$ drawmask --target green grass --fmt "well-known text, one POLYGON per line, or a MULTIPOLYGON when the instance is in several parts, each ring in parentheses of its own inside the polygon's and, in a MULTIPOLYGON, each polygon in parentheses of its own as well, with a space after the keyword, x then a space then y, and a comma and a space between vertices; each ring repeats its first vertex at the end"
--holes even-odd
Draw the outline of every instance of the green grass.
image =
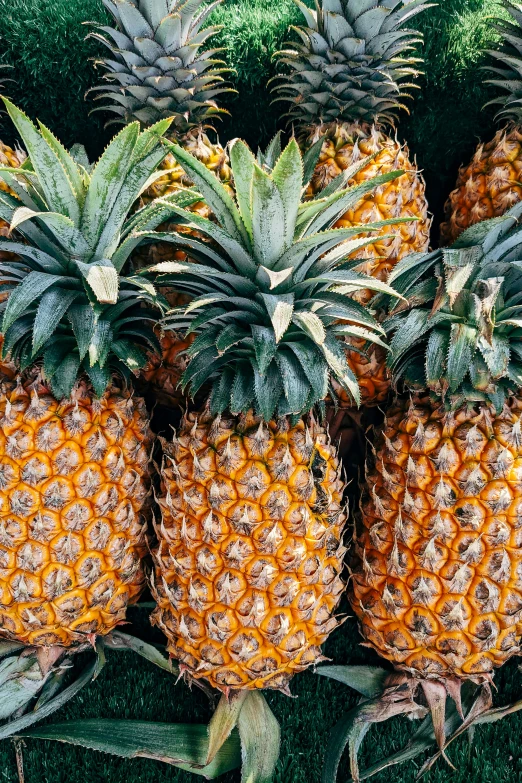
MULTIPOLYGON (((6 84, 6 94, 33 118, 38 118, 54 131, 61 140, 69 146, 76 142, 84 143, 92 156, 100 154, 108 137, 103 133, 103 123, 107 118, 88 114, 93 106, 92 99, 85 99, 85 93, 99 77, 90 59, 101 55, 101 48, 94 40, 84 40, 90 29, 82 23, 89 20, 109 21, 100 0, 45 0, 3 0, 0 4, 0 61, 14 66, 12 74, 17 84, 6 84)), ((10 128, 6 127, 5 139, 11 140, 10 128)))
MULTIPOLYGON (((470 158, 478 138, 488 140, 494 133, 493 111, 481 108, 491 94, 478 67, 485 60, 480 51, 495 39, 488 18, 494 8, 493 0, 440 0, 440 6, 425 13, 420 24, 426 38, 424 76, 410 116, 404 116, 397 134, 407 140, 426 176, 431 207, 438 219, 460 163, 470 158)), ((103 54, 95 41, 85 41, 84 21, 105 19, 100 0, 0 0, 0 61, 14 65, 18 85, 8 89, 13 99, 33 117, 40 117, 65 143, 84 142, 92 155, 98 154, 107 140, 99 114, 89 115, 93 102, 83 94, 99 77, 89 59, 103 54)), ((286 39, 289 24, 299 22, 299 15, 290 0, 227 0, 213 20, 224 25, 217 42, 226 49, 226 58, 235 71, 233 82, 240 95, 226 102, 233 116, 219 129, 222 141, 240 134, 254 146, 267 143, 279 121, 265 86, 274 71, 273 53, 286 39)), ((100 716, 164 721, 207 721, 211 715, 204 696, 129 654, 112 654, 103 674, 52 720, 100 716)), ((267 697, 283 728, 283 746, 275 783, 319 783, 323 749, 332 726, 355 700, 350 691, 308 672, 295 678, 292 687, 296 700, 270 693, 267 697)), ((197 778, 162 764, 145 760, 129 761, 42 741, 28 740, 24 752, 27 783, 189 783, 197 778)), ((464 739, 448 752, 458 770, 454 771, 441 762, 424 779, 430 783, 518 783, 522 778, 521 717, 516 716, 478 730, 470 755, 464 739)), ((408 720, 398 719, 373 729, 363 744, 362 767, 400 748, 413 728, 408 720)), ((337 663, 364 663, 378 659, 360 646, 355 623, 350 619, 331 639, 325 652, 337 663)), ((513 660, 496 674, 497 705, 522 697, 522 678, 513 660)), ((16 783, 17 777, 12 744, 0 743, 0 783, 16 783)), ((412 783, 421 760, 376 777, 376 783, 412 783)), ((144 638, 161 640, 161 636, 149 627, 145 611, 133 609, 130 614, 134 630, 144 638)), ((349 776, 345 759, 338 780, 345 783, 349 776)), ((240 775, 230 774, 223 783, 237 783, 240 775)), ((12 138, 6 125, 2 138, 12 138)))

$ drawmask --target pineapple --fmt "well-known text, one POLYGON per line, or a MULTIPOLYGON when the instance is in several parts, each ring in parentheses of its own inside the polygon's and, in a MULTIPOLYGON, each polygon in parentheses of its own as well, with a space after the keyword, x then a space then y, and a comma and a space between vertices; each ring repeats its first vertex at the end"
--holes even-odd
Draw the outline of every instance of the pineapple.
MULTIPOLYGON (((339 338, 347 334, 378 341, 380 327, 370 313, 350 295, 364 287, 393 294, 386 284, 353 271, 349 255, 373 239, 354 239, 361 228, 331 228, 340 216, 367 191, 401 174, 391 173, 350 189, 333 188, 329 196, 307 202, 301 199, 308 184, 298 144, 293 139, 270 170, 259 165, 245 143, 236 140, 230 149, 237 194, 237 205, 217 178, 179 146, 170 149, 214 210, 218 224, 178 209, 178 213, 216 244, 192 241, 200 263, 164 262, 151 268, 159 286, 172 286, 195 296, 191 303, 172 312, 166 323, 195 336, 181 383, 193 397, 207 381, 212 385, 208 405, 187 414, 172 442, 166 444, 159 504, 161 512, 152 589, 158 605, 152 620, 166 633, 169 650, 190 678, 205 679, 218 690, 287 689, 291 676, 321 659, 320 646, 338 623, 333 613, 345 586, 340 576, 345 549, 340 539, 346 521, 341 466, 328 435, 309 412, 328 394, 330 376, 359 404, 358 382, 348 366, 339 338), (356 326, 337 324, 339 317, 356 326)), ((181 251, 189 240, 181 234, 171 240, 181 251)), ((366 225, 365 232, 380 230, 379 223, 366 225)))
POLYGON ((289 104, 287 118, 296 128, 299 141, 304 151, 317 144, 318 161, 306 193, 312 198, 344 172, 350 184, 362 183, 378 174, 401 169, 405 171, 402 177, 369 193, 339 218, 338 227, 348 227, 386 218, 405 216, 418 218, 418 223, 404 224, 393 239, 380 238, 358 255, 365 260, 361 270, 384 281, 398 260, 410 253, 428 249, 430 225, 423 177, 409 158, 408 149, 383 131, 386 126, 394 126, 403 98, 411 97, 402 88, 414 86, 404 81, 418 75, 417 60, 408 52, 422 40, 419 32, 402 29, 405 23, 427 6, 419 0, 392 2, 380 0, 317 0, 314 11, 299 0, 295 0, 306 21, 306 26, 294 28, 301 40, 278 54, 280 63, 291 72, 277 77, 276 100, 289 104), (355 163, 358 167, 355 176, 349 171, 355 163))
POLYGON ((39 132, 26 116, 5 99, 6 107, 30 154, 30 166, 15 169, 0 167, 0 175, 16 194, 0 193, 0 217, 22 234, 24 241, 0 239, 0 250, 18 254, 24 263, 5 261, 1 266, 12 287, 3 313, 3 356, 9 354, 18 374, 3 373, 0 388, 0 635, 33 647, 76 647, 107 633, 124 620, 127 604, 136 600, 145 584, 141 558, 146 552, 145 531, 149 506, 149 461, 152 442, 144 403, 132 393, 132 377, 146 361, 146 349, 158 346, 151 324, 157 317, 156 303, 162 301, 152 286, 128 273, 130 253, 171 213, 166 199, 130 216, 130 210, 166 153, 159 139, 170 123, 167 119, 140 134, 138 123, 131 124, 115 137, 92 171, 78 164, 43 125, 39 132))
POLYGON ((456 187, 450 195, 445 208, 446 220, 441 226, 441 245, 451 245, 465 229, 481 221, 501 216, 522 199, 522 112, 519 101, 522 84, 521 70, 522 66, 522 7, 511 0, 499 0, 510 16, 510 20, 496 19, 492 25, 500 34, 503 44, 499 51, 488 51, 496 61, 495 66, 484 68, 495 76, 487 82, 501 89, 503 93, 487 104, 500 106, 496 119, 504 121, 504 127, 497 132, 493 140, 485 144, 480 143, 471 162, 460 169, 456 187))
MULTIPOLYGON (((98 31, 90 34, 109 49, 111 57, 98 62, 107 70, 103 85, 92 88, 98 99, 110 101, 98 108, 118 115, 112 122, 128 123, 137 120, 145 128, 167 117, 173 120, 168 136, 184 147, 229 186, 231 175, 227 153, 219 143, 213 144, 205 133, 208 123, 226 111, 215 103, 216 96, 233 91, 224 84, 223 75, 229 72, 222 61, 215 58, 221 49, 202 50, 203 44, 220 30, 217 26, 200 29, 221 0, 204 6, 203 0, 117 0, 103 0, 103 4, 114 20, 116 27, 97 25, 98 31)), ((192 183, 171 154, 160 165, 161 174, 142 196, 144 201, 167 195, 192 183)), ((201 202, 191 207, 207 217, 210 213, 207 206, 201 202)))
MULTIPOLYGON (((390 388, 390 379, 386 364, 386 350, 378 345, 372 344, 368 346, 365 340, 351 338, 350 347, 346 349, 346 359, 353 373, 357 377, 361 393, 361 402, 363 406, 371 407, 383 404, 387 401, 390 388)), ((338 405, 341 409, 345 408, 349 409, 353 408, 353 402, 339 384, 333 378, 332 385, 338 401, 338 405)))
MULTIPOLYGON (((403 28, 406 21, 427 7, 421 0, 401 0, 391 3, 386 0, 317 0, 313 11, 299 0, 295 0, 306 21, 306 26, 294 28, 301 40, 278 54, 281 64, 291 72, 277 77, 276 100, 289 104, 287 118, 296 128, 297 137, 303 150, 315 149, 319 157, 306 193, 311 199, 338 177, 344 176, 349 184, 362 183, 377 175, 399 169, 404 171, 403 176, 370 192, 339 218, 338 227, 348 227, 392 217, 416 217, 418 222, 404 223, 392 238, 383 236, 356 254, 363 260, 360 270, 384 282, 399 259, 411 253, 427 251, 429 245, 430 221, 423 177, 409 157, 408 148, 385 132, 386 125, 393 127, 404 98, 410 97, 403 88, 414 86, 405 82, 417 75, 417 60, 409 51, 422 40, 418 32, 403 28)), ((382 354, 371 347, 369 354, 363 358, 365 381, 364 405, 378 405, 386 395, 386 369, 382 354)), ((365 347, 346 339, 348 360, 354 372, 361 372, 359 356, 365 347)), ((368 303, 372 292, 366 290, 355 294, 361 302, 368 303)), ((340 405, 347 408, 347 399, 341 396, 340 405)))
POLYGON ((401 711, 422 713, 426 705, 432 708, 435 734, 442 751, 445 743, 444 708, 447 692, 460 710, 460 686, 467 680, 477 685, 475 717, 491 706, 491 683, 494 670, 520 651, 522 607, 522 562, 521 551, 522 497, 519 484, 522 459, 522 352, 520 348, 522 273, 520 266, 522 239, 517 223, 522 215, 522 202, 504 217, 467 230, 452 249, 407 259, 397 266, 389 282, 413 303, 409 309, 393 308, 386 325, 393 336, 389 363, 396 382, 403 381, 406 392, 389 408, 366 475, 349 596, 366 644, 396 666, 380 703, 361 718, 363 724, 401 711), (392 709, 393 694, 403 693, 403 701, 392 709))
MULTIPOLYGON (((218 31, 219 27, 200 28, 220 1, 205 5, 203 0, 117 0, 103 0, 104 5, 115 21, 115 28, 98 25, 98 31, 90 34, 109 49, 110 57, 99 62, 107 71, 103 84, 92 89, 104 103, 99 109, 117 114, 114 122, 126 123, 137 120, 145 127, 164 118, 174 118, 168 136, 196 157, 232 191, 231 172, 227 153, 221 145, 210 140, 206 131, 213 119, 227 112, 216 104, 216 97, 232 90, 224 84, 223 75, 230 71, 216 56, 222 50, 201 48, 218 31)), ((179 378, 179 354, 185 346, 176 333, 162 334, 163 353, 161 363, 152 353, 145 377, 150 382, 158 398, 172 405, 178 404, 183 400, 177 389, 179 378)), ((168 154, 160 165, 158 177, 141 196, 144 203, 191 186, 191 181, 172 155, 168 154)), ((142 267, 162 256, 164 260, 172 260, 170 244, 143 245, 134 256, 135 265, 142 267)), ((202 200, 191 205, 191 209, 206 218, 211 217, 211 210, 202 200)), ((167 224, 163 230, 178 229, 174 224, 167 224)))

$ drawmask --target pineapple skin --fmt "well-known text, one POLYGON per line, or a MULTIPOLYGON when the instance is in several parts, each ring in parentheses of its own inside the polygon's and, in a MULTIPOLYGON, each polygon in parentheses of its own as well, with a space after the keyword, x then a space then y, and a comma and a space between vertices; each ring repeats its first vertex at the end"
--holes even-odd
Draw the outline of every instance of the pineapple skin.
MULTIPOLYGON (((428 251, 431 225, 425 193, 425 184, 421 174, 410 160, 408 148, 380 131, 377 127, 358 123, 334 122, 305 129, 299 135, 300 146, 305 150, 322 137, 324 142, 320 158, 308 189, 308 197, 314 197, 336 177, 353 164, 370 155, 378 154, 347 184, 351 186, 363 183, 375 176, 403 169, 405 174, 396 180, 380 186, 365 196, 335 224, 335 228, 345 228, 374 221, 393 218, 416 217, 420 221, 381 228, 380 235, 396 234, 396 238, 378 241, 358 251, 357 256, 364 260, 359 270, 385 282, 397 262, 410 253, 428 251)), ((363 297, 367 302, 372 295, 370 291, 363 297)))
POLYGON ((195 339, 195 335, 190 335, 187 339, 175 332, 167 331, 162 333, 157 330, 161 345, 161 356, 150 353, 147 364, 141 373, 142 379, 150 385, 158 402, 171 406, 179 406, 183 404, 185 399, 183 394, 178 385, 182 375, 188 364, 188 358, 184 352, 188 349, 195 339))
MULTIPOLYGON (((219 143, 213 143, 201 127, 195 127, 180 137, 172 135, 168 139, 173 143, 177 143, 193 155, 218 177, 223 184, 230 187, 232 179, 232 175, 227 152, 219 143)), ((160 170, 165 172, 145 193, 142 197, 145 202, 168 195, 184 188, 192 187, 193 183, 176 160, 173 155, 169 153, 160 166, 160 170)), ((210 218, 212 210, 203 202, 197 202, 188 209, 199 213, 203 217, 210 218)))
POLYGON ((382 434, 376 444, 375 467, 368 471, 361 507, 362 523, 356 537, 356 556, 350 598, 366 642, 397 668, 421 678, 472 678, 478 681, 487 679, 493 670, 518 653, 522 627, 522 499, 519 488, 522 469, 522 397, 512 397, 498 416, 487 404, 463 407, 452 413, 423 395, 399 402, 388 411, 382 434))
MULTIPOLYGON (((391 383, 386 365, 386 351, 378 345, 372 344, 367 347, 364 339, 345 338, 346 348, 345 352, 348 365, 357 378, 361 394, 361 406, 366 407, 374 407, 386 402, 390 391, 391 383)), ((337 398, 339 407, 343 409, 354 409, 354 403, 347 393, 334 378, 330 379, 337 398)))
POLYGON ((450 195, 445 206, 446 221, 441 225, 441 245, 445 246, 450 245, 469 227, 484 220, 501 216, 522 199, 522 133, 520 127, 514 126, 497 132, 493 140, 486 144, 479 145, 471 162, 467 165, 460 168, 456 187, 450 195))
POLYGON ((345 586, 340 576, 345 549, 340 540, 347 516, 341 504, 344 486, 340 476, 340 464, 324 431, 313 422, 309 429, 301 419, 294 428, 284 423, 265 425, 251 415, 216 419, 191 413, 184 420, 179 434, 172 444, 165 444, 165 459, 162 471, 161 524, 157 529, 158 546, 154 553, 155 570, 152 576, 152 590, 158 605, 151 619, 167 635, 169 651, 191 678, 204 678, 218 690, 271 688, 285 690, 292 675, 321 660, 320 646, 338 623, 333 614, 345 586))
POLYGON ((99 401, 81 383, 71 400, 58 401, 41 383, 4 378, 0 400, 0 635, 34 646, 77 646, 95 635, 105 635, 125 619, 127 605, 137 600, 146 582, 141 560, 146 553, 145 518, 149 495, 149 454, 151 439, 144 402, 127 391, 112 386, 99 401))

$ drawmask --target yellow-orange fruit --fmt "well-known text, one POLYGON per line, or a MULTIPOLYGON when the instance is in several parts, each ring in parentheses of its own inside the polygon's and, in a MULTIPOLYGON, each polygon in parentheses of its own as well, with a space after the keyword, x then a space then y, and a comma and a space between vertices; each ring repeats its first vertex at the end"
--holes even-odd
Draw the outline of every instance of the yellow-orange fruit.
POLYGON ((291 676, 321 659, 320 646, 338 623, 333 614, 345 585, 340 576, 345 549, 340 541, 346 517, 342 502, 341 466, 324 431, 313 421, 309 427, 302 421, 292 428, 284 421, 267 425, 252 416, 214 419, 189 413, 173 443, 166 445, 162 473, 161 524, 157 529, 158 547, 154 554, 155 566, 153 589, 158 605, 152 620, 166 633, 169 651, 193 678, 204 678, 219 690, 267 688, 285 689, 291 676))
MULTIPOLYGON (((406 171, 400 178, 380 186, 365 196, 336 223, 336 227, 348 227, 391 218, 416 217, 418 221, 383 228, 376 236, 394 234, 395 239, 379 240, 356 253, 364 262, 359 269, 384 282, 398 261, 412 252, 424 252, 429 248, 430 221, 423 177, 409 158, 408 148, 383 133, 374 126, 334 122, 303 130, 299 137, 300 145, 306 149, 323 137, 324 142, 319 162, 308 189, 308 196, 315 197, 327 185, 349 167, 372 155, 376 155, 347 185, 360 184, 378 175, 400 170, 406 171)), ((367 292, 365 300, 372 295, 367 292)))
MULTIPOLYGON (((346 341, 347 346, 345 350, 348 365, 357 378, 361 393, 361 406, 372 407, 384 403, 387 399, 391 384, 386 364, 386 351, 378 345, 373 344, 367 345, 365 339, 358 340, 352 338, 346 341)), ((346 391, 332 377, 332 386, 336 394, 340 408, 354 408, 353 401, 346 391)))
POLYGON ((42 384, 9 380, 4 377, 0 397, 0 635, 36 646, 74 646, 95 635, 107 633, 125 619, 127 605, 137 599, 145 583, 141 559, 146 552, 144 511, 148 503, 151 436, 143 401, 113 386, 97 401, 85 386, 80 386, 73 399, 57 401, 42 384))
POLYGON ((518 652, 522 628, 522 397, 513 397, 499 414, 485 404, 463 406, 455 412, 447 412, 427 396, 400 401, 388 411, 383 432, 376 445, 375 466, 367 474, 362 503, 362 523, 356 537, 356 561, 351 588, 351 602, 366 641, 398 668, 422 677, 483 678, 518 652))
POLYGON ((456 188, 450 195, 445 207, 446 221, 441 226, 441 245, 451 245, 463 231, 478 222, 503 215, 522 198, 522 133, 518 127, 512 127, 498 132, 493 140, 486 144, 480 144, 470 164, 460 168, 456 188))
MULTIPOLYGON (((206 133, 200 128, 194 128, 180 138, 175 137, 170 140, 178 144, 193 155, 221 180, 228 188, 231 184, 232 175, 227 152, 219 143, 212 143, 206 133)), ((146 192, 143 197, 145 201, 151 200, 159 197, 164 197, 181 189, 193 187, 193 183, 171 153, 168 154, 160 166, 161 170, 165 172, 146 192)), ((189 209, 197 212, 204 217, 210 217, 211 212, 208 206, 203 202, 198 202, 189 209)))

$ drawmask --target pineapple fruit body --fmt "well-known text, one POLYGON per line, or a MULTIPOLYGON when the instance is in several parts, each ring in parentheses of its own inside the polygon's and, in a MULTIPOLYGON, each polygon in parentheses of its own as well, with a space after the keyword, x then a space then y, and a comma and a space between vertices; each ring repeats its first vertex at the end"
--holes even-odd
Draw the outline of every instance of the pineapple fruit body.
POLYGON ((144 511, 148 497, 148 468, 151 437, 143 401, 113 386, 98 401, 83 384, 74 394, 74 399, 59 401, 41 384, 4 379, 0 399, 0 634, 33 646, 75 646, 85 642, 89 636, 107 633, 125 619, 126 606, 137 599, 145 584, 141 558, 146 552, 144 511))
MULTIPOLYGON (((304 151, 323 140, 320 156, 306 194, 312 198, 349 168, 354 170, 349 185, 362 184, 372 177, 400 170, 405 172, 399 179, 382 184, 358 201, 337 220, 336 227, 344 228, 392 218, 417 218, 416 222, 384 227, 374 235, 377 239, 351 257, 361 259, 359 270, 385 282, 391 271, 402 258, 414 252, 426 252, 429 246, 430 222, 423 178, 415 163, 410 160, 408 148, 384 132, 386 128, 394 128, 414 80, 418 75, 418 59, 411 54, 423 37, 411 26, 412 19, 429 6, 415 1, 365 0, 361 3, 350 0, 317 0, 312 9, 297 1, 306 23, 296 29, 299 39, 288 43, 277 55, 283 68, 275 80, 274 92, 278 101, 286 105, 288 123, 298 127, 298 140, 304 151)), ((358 301, 366 305, 372 297, 371 290, 365 289, 352 295, 358 301)), ((378 404, 378 395, 369 399, 369 404, 378 404)), ((383 365, 375 368, 379 377, 384 372, 383 365)))
MULTIPOLYGON (((404 169, 404 174, 394 181, 381 185, 364 197, 336 223, 336 227, 343 228, 393 218, 415 217, 419 221, 399 225, 392 230, 387 226, 381 229, 380 235, 396 234, 394 239, 380 240, 377 232, 375 243, 367 246, 355 256, 364 259, 360 270, 385 282, 390 272, 399 260, 414 252, 426 252, 429 246, 430 224, 423 177, 409 158, 408 148, 385 134, 374 125, 336 121, 305 130, 300 135, 300 143, 306 149, 323 137, 324 139, 321 155, 308 189, 308 195, 313 198, 334 179, 351 166, 361 162, 365 157, 374 156, 349 182, 350 186, 360 184, 376 176, 404 169)), ((372 295, 366 292, 366 300, 372 295)))
POLYGON ((501 216, 522 199, 522 134, 519 126, 513 127, 499 131, 491 142, 479 146, 470 164, 461 167, 455 189, 450 195, 445 208, 446 220, 441 226, 441 244, 450 246, 463 231, 481 221, 501 216))
MULTIPOLYGON (((333 614, 345 585, 340 577, 345 548, 340 540, 347 516, 341 502, 344 488, 339 460, 327 434, 309 414, 327 397, 331 377, 358 401, 358 381, 345 360, 341 336, 355 331, 338 323, 340 319, 364 320, 369 342, 378 341, 379 326, 371 313, 352 301, 351 292, 364 288, 378 289, 395 298, 395 290, 366 276, 349 277, 350 291, 337 292, 339 276, 325 274, 345 264, 343 252, 327 253, 358 233, 358 228, 327 230, 361 194, 343 187, 342 177, 331 189, 343 201, 333 207, 327 197, 314 204, 303 198, 304 160, 296 139, 291 140, 272 166, 257 160, 242 140, 233 141, 230 152, 235 180, 244 182, 235 204, 218 178, 209 178, 203 165, 179 146, 172 154, 195 179, 206 201, 223 205, 215 211, 219 229, 210 221, 196 223, 205 238, 192 240, 200 264, 159 264, 151 269, 157 286, 184 291, 199 299, 186 308, 174 308, 162 324, 195 335, 180 384, 192 399, 204 388, 211 387, 208 402, 201 412, 186 414, 178 435, 166 446, 159 503, 161 511, 152 588, 158 605, 152 619, 167 635, 169 651, 189 678, 206 680, 221 691, 270 688, 285 690, 292 675, 321 660, 320 646, 339 622, 333 614)), ((181 236, 175 250, 186 247, 181 236)))
POLYGON ((397 667, 421 678, 462 678, 483 679, 518 652, 522 628, 522 505, 519 487, 522 467, 522 397, 512 397, 499 415, 488 404, 468 405, 449 413, 426 395, 402 401, 388 411, 384 428, 376 447, 375 466, 368 474, 362 506, 362 524, 356 540, 357 559, 351 591, 351 603, 366 642, 397 667))
POLYGON ((488 144, 480 143, 470 165, 461 167, 455 189, 450 195, 446 205, 446 220, 441 226, 441 245, 451 245, 464 230, 479 222, 503 215, 522 199, 522 114, 520 105, 522 62, 522 7, 514 0, 499 0, 498 10, 505 12, 492 20, 492 25, 499 34, 500 40, 494 50, 486 51, 491 58, 491 64, 482 69, 490 73, 488 83, 496 87, 497 93, 485 106, 495 105, 498 109, 495 119, 503 123, 503 127, 488 144))
POLYGON ((176 439, 165 447, 165 460, 162 473, 163 487, 159 503, 161 510, 153 589, 158 605, 152 619, 167 635, 169 651, 193 678, 205 678, 218 690, 270 688, 285 689, 292 675, 321 660, 320 646, 338 622, 332 615, 344 588, 340 575, 344 550, 340 538, 347 517, 341 504, 343 489, 339 462, 325 432, 313 421, 309 427, 301 419, 294 428, 284 422, 265 424, 252 416, 214 418, 188 414, 176 439))
MULTIPOLYGON (((418 222, 404 223, 392 228, 385 226, 376 235, 377 241, 356 252, 353 257, 361 258, 360 271, 385 282, 396 264, 404 257, 415 252, 426 252, 429 246, 431 221, 429 217, 423 177, 409 159, 408 149, 373 126, 358 123, 334 122, 304 131, 300 136, 300 143, 305 150, 324 136, 324 142, 319 161, 307 190, 309 198, 317 197, 319 192, 349 167, 370 156, 375 156, 349 182, 350 187, 360 184, 376 176, 399 170, 406 171, 400 178, 379 186, 364 197, 338 220, 334 227, 344 228, 392 218, 416 217, 418 222), (391 234, 395 235, 393 239, 377 239, 391 234)), ((361 349, 365 341, 347 340, 347 359, 350 366, 360 380, 363 406, 374 406, 386 401, 389 385, 385 361, 385 351, 375 346, 370 346, 366 357, 349 348, 361 349)), ((357 301, 367 305, 374 294, 366 289, 353 295, 357 301)), ((347 395, 334 385, 341 407, 354 407, 347 395)))
MULTIPOLYGON (((345 352, 348 365, 357 378, 361 394, 361 405, 365 407, 373 407, 386 402, 389 394, 391 383, 386 365, 386 351, 380 346, 373 344, 367 345, 363 339, 349 338, 345 352)), ((332 378, 332 386, 336 394, 338 405, 341 409, 354 409, 353 401, 349 397, 345 390, 332 378)))

